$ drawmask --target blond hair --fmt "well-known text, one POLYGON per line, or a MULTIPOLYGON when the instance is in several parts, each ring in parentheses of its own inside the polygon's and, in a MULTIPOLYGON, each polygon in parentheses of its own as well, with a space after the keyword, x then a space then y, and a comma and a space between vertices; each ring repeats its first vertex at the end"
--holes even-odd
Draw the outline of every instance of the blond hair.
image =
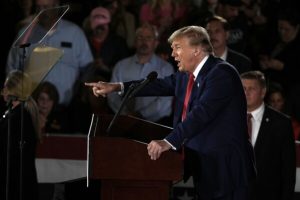
POLYGON ((203 27, 199 26, 187 26, 177 30, 168 38, 168 42, 171 43, 175 40, 179 38, 185 37, 189 39, 189 44, 192 46, 201 46, 205 52, 209 53, 209 54, 213 52, 213 48, 211 43, 210 40, 209 36, 207 32, 203 27))
POLYGON ((38 140, 39 139, 41 139, 41 132, 39 120, 39 110, 37 105, 34 99, 30 96, 32 91, 32 81, 29 75, 23 72, 18 70, 14 70, 9 73, 6 79, 5 83, 5 87, 7 91, 8 95, 14 96, 15 97, 19 100, 24 102, 24 107, 30 114, 32 118, 33 125, 36 132, 38 140))

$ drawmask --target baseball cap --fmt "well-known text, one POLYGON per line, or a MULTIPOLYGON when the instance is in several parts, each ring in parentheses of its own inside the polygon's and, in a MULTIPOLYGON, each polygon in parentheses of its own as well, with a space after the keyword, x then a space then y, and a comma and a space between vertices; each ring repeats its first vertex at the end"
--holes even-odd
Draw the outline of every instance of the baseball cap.
POLYGON ((111 19, 110 13, 106 8, 99 6, 101 7, 97 7, 92 10, 90 16, 91 28, 94 29, 98 26, 100 25, 104 25, 110 23, 111 19))

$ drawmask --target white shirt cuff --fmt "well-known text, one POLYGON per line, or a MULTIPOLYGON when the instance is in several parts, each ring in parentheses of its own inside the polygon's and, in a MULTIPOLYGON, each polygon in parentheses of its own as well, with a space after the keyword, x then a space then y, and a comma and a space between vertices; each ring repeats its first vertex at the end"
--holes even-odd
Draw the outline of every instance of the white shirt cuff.
POLYGON ((123 95, 124 93, 124 86, 123 82, 119 82, 121 89, 118 93, 119 95, 123 95))
POLYGON ((176 150, 176 146, 175 148, 170 142, 165 139, 163 140, 170 145, 172 149, 172 150, 176 150))

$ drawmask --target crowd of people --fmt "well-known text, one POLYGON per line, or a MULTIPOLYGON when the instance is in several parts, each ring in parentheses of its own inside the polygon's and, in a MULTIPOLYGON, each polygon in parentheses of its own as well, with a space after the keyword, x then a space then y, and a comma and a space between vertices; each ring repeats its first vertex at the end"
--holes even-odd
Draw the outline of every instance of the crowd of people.
MULTIPOLYGON (((224 195, 224 199, 244 198, 247 181, 251 182, 251 190, 250 200, 269 199, 293 200, 295 181, 295 155, 294 140, 300 140, 300 63, 298 58, 300 42, 300 16, 298 12, 300 8, 297 1, 263 0, 140 0, 98 0, 88 1, 44 0, 10 1, 3 11, 10 18, 8 28, 9 36, 3 45, 6 49, 1 51, 0 83, 3 87, 0 108, 1 113, 11 112, 12 118, 19 118, 21 102, 25 102, 27 124, 25 134, 32 148, 48 133, 87 134, 92 113, 114 115, 120 107, 122 100, 120 93, 126 92, 132 80, 143 80, 151 71, 156 71, 161 82, 156 83, 141 92, 127 103, 122 113, 173 127, 174 131, 163 140, 153 141, 147 146, 151 159, 159 159, 161 153, 170 149, 179 150, 183 145, 187 154, 187 168, 194 181, 196 198, 203 199, 217 198, 216 193, 224 195), (31 61, 31 53, 39 43, 44 45, 62 50, 63 54, 44 75, 42 81, 37 83, 33 82, 26 99, 16 84, 24 85, 23 79, 36 75, 26 70, 31 61), (210 157, 198 157, 212 150, 210 145, 215 146, 223 145, 223 149, 214 149, 215 160, 219 156, 236 155, 229 159, 235 159, 228 171, 219 168, 217 182, 209 182, 218 167, 224 166, 221 160, 217 167, 210 157), (195 84, 200 92, 191 96, 196 101, 185 100, 185 92, 189 77, 185 73, 193 74, 195 84), (248 137, 237 133, 245 131, 247 114, 251 114, 251 132, 248 137), (60 10, 62 5, 70 5, 68 12, 60 19, 61 12, 46 12, 54 8, 60 10), (256 180, 251 179, 253 170, 244 166, 253 162, 256 167, 256 180), (225 130, 231 130, 231 141, 220 133, 225 130), (246 140, 250 141, 256 162, 253 160, 246 140), (196 167, 206 169, 205 174, 198 174, 196 167), (234 166, 239 166, 241 171, 229 176, 234 170, 234 166), (235 121, 232 127, 226 124, 231 117, 235 121), (236 149, 244 155, 242 159, 236 154, 236 149), (221 178, 234 178, 228 183, 221 178), (37 24, 30 22, 37 16, 37 24), (216 70, 212 70, 206 65, 215 66, 216 70), (208 137, 206 132, 210 132, 213 136, 208 137), (207 159, 205 165, 202 159, 207 159)), ((7 154, 6 133, 11 129, 6 125, 7 119, 1 119, 1 147, 7 154)), ((31 162, 26 170, 30 171, 32 187, 29 191, 36 187, 36 175, 31 162)), ((7 167, 1 169, 1 182, 5 183, 7 167)), ((32 161, 34 150, 29 148, 27 157, 32 161)), ((12 149, 19 138, 15 136, 12 140, 12 149)), ((14 126, 14 130, 17 134, 19 126, 14 126)), ((38 198, 26 193, 30 199, 38 198)), ((17 166, 14 159, 10 164, 17 166)), ((6 192, 1 189, 1 196, 6 192)))

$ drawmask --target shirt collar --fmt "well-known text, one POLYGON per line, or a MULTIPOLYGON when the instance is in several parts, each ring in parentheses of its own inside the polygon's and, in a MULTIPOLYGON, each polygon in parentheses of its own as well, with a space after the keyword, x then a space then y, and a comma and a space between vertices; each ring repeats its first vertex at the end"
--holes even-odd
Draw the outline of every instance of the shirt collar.
POLYGON ((206 55, 198 65, 194 71, 193 74, 195 78, 195 80, 198 75, 200 71, 204 65, 207 60, 209 56, 208 54, 207 57, 206 55))
MULTIPOLYGON (((146 64, 148 63, 155 64, 156 60, 155 61, 155 56, 156 55, 152 54, 149 60, 147 60, 149 61, 143 64, 146 64)), ((134 62, 137 64, 142 64, 138 62, 140 61, 139 60, 137 54, 135 54, 133 58, 134 58, 134 62)))
POLYGON ((226 46, 224 53, 223 51, 223 54, 219 57, 225 61, 227 60, 228 50, 226 46))
POLYGON ((263 102, 258 108, 251 112, 248 113, 252 113, 251 114, 254 119, 255 120, 257 121, 262 119, 265 108, 265 104, 263 102))

